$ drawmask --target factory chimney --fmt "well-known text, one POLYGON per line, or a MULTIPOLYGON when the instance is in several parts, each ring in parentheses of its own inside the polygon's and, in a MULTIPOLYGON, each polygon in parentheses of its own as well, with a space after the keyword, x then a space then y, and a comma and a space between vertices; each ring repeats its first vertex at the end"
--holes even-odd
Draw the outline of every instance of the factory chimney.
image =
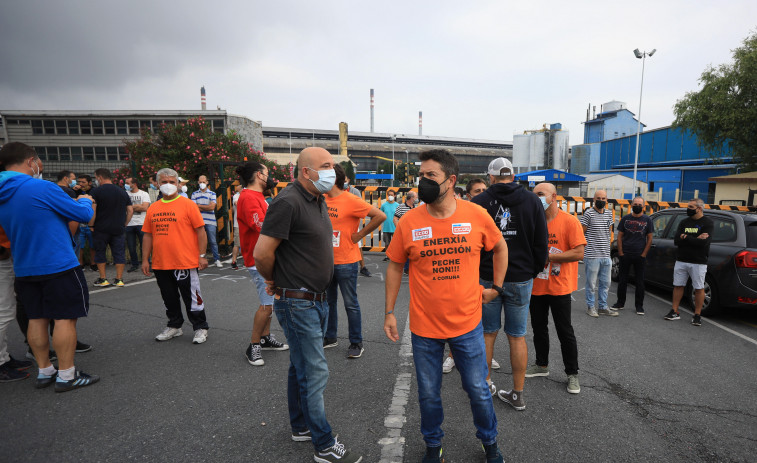
POLYGON ((374 131, 374 89, 370 89, 370 132, 373 133, 374 131))
POLYGON ((202 86, 201 89, 201 108, 203 111, 206 110, 206 94, 204 86, 202 86))
POLYGON ((422 135, 422 111, 419 111, 419 135, 422 135))

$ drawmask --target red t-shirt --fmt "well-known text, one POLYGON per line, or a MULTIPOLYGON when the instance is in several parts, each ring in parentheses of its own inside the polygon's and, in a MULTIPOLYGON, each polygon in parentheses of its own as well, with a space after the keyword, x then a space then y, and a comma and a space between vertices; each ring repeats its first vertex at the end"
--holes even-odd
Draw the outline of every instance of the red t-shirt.
POLYGON ((238 220, 240 245, 245 267, 255 267, 255 262, 253 256, 254 250, 262 229, 264 219, 268 208, 268 204, 261 192, 256 191, 245 188, 241 191, 237 204, 237 216, 238 220))

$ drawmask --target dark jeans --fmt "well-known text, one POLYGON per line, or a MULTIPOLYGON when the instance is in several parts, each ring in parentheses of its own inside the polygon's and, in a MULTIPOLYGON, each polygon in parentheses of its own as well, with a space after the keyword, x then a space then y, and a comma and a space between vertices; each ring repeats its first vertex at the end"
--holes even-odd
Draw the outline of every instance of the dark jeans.
POLYGON ((350 343, 358 344, 362 343, 361 309, 359 304, 357 292, 357 283, 359 267, 359 262, 354 263, 334 265, 334 274, 327 290, 327 300, 329 309, 328 322, 325 338, 333 339, 337 338, 338 320, 338 290, 342 291, 341 292, 348 321, 349 337, 350 343))
POLYGON ((181 328, 184 322, 181 310, 181 299, 183 299, 189 321, 192 325, 193 330, 209 329, 199 285, 199 279, 196 269, 181 270, 154 270, 155 275, 166 310, 168 321, 167 326, 173 328, 181 328))
POLYGON ((646 259, 639 254, 626 254, 620 256, 619 273, 619 282, 617 292, 617 304, 621 306, 625 305, 628 279, 630 268, 633 266, 635 278, 635 305, 636 309, 643 309, 643 303, 645 294, 644 275, 646 259))
POLYGON ((141 225, 137 225, 135 226, 127 226, 125 231, 127 246, 132 266, 140 266, 141 259, 137 252, 136 242, 138 241, 141 250, 143 234, 141 225))
POLYGON ((566 375, 578 374, 578 355, 576 338, 571 322, 571 294, 557 296, 547 295, 531 296, 530 306, 531 322, 534 335, 534 344, 536 355, 536 365, 545 367, 549 365, 549 340, 548 319, 550 308, 561 347, 562 354, 566 375))

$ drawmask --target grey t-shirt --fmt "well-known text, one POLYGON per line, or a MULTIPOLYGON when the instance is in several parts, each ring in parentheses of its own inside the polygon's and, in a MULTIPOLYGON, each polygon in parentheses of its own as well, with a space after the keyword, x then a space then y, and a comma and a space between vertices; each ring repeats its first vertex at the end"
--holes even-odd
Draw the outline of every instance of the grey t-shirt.
POLYGON ((296 179, 275 197, 267 211, 261 234, 282 240, 275 252, 274 279, 276 286, 282 288, 322 292, 326 290, 332 278, 334 265, 332 239, 332 227, 323 195, 313 196, 296 179))

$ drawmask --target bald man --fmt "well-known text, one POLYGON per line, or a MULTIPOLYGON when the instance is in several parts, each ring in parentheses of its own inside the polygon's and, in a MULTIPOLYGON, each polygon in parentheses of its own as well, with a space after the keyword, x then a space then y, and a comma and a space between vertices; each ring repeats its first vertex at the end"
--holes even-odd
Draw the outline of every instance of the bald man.
POLYGON ((324 148, 312 147, 301 151, 298 160, 298 178, 278 194, 268 208, 262 230, 253 254, 257 269, 266 281, 268 293, 275 296, 274 311, 290 346, 290 362, 288 378, 288 402, 293 441, 312 441, 315 451, 314 459, 318 462, 335 462, 354 463, 362 461, 362 457, 352 453, 333 436, 331 428, 326 418, 323 394, 329 375, 323 344, 329 313, 326 292, 333 275, 334 265, 332 226, 323 194, 331 190, 335 183, 334 159, 324 148))
POLYGON ((584 211, 580 219, 587 243, 584 255, 584 259, 586 278, 585 293, 588 315, 596 318, 602 315, 614 317, 618 316, 617 310, 608 306, 608 293, 611 282, 611 232, 613 225, 613 216, 612 211, 607 209, 607 194, 605 190, 597 190, 594 195, 592 208, 584 211), (595 290, 598 298, 595 303, 595 290))
POLYGON ((556 188, 551 183, 541 183, 535 187, 534 192, 540 199, 545 210, 547 224, 549 253, 544 269, 534 278, 530 307, 531 320, 536 358, 536 362, 526 370, 525 378, 549 376, 549 342, 548 319, 550 310, 560 343, 565 370, 568 379, 567 388, 568 393, 577 394, 581 391, 578 379, 578 355, 577 344, 571 321, 571 294, 577 290, 578 262, 583 258, 586 242, 580 222, 572 215, 558 208, 556 188))

